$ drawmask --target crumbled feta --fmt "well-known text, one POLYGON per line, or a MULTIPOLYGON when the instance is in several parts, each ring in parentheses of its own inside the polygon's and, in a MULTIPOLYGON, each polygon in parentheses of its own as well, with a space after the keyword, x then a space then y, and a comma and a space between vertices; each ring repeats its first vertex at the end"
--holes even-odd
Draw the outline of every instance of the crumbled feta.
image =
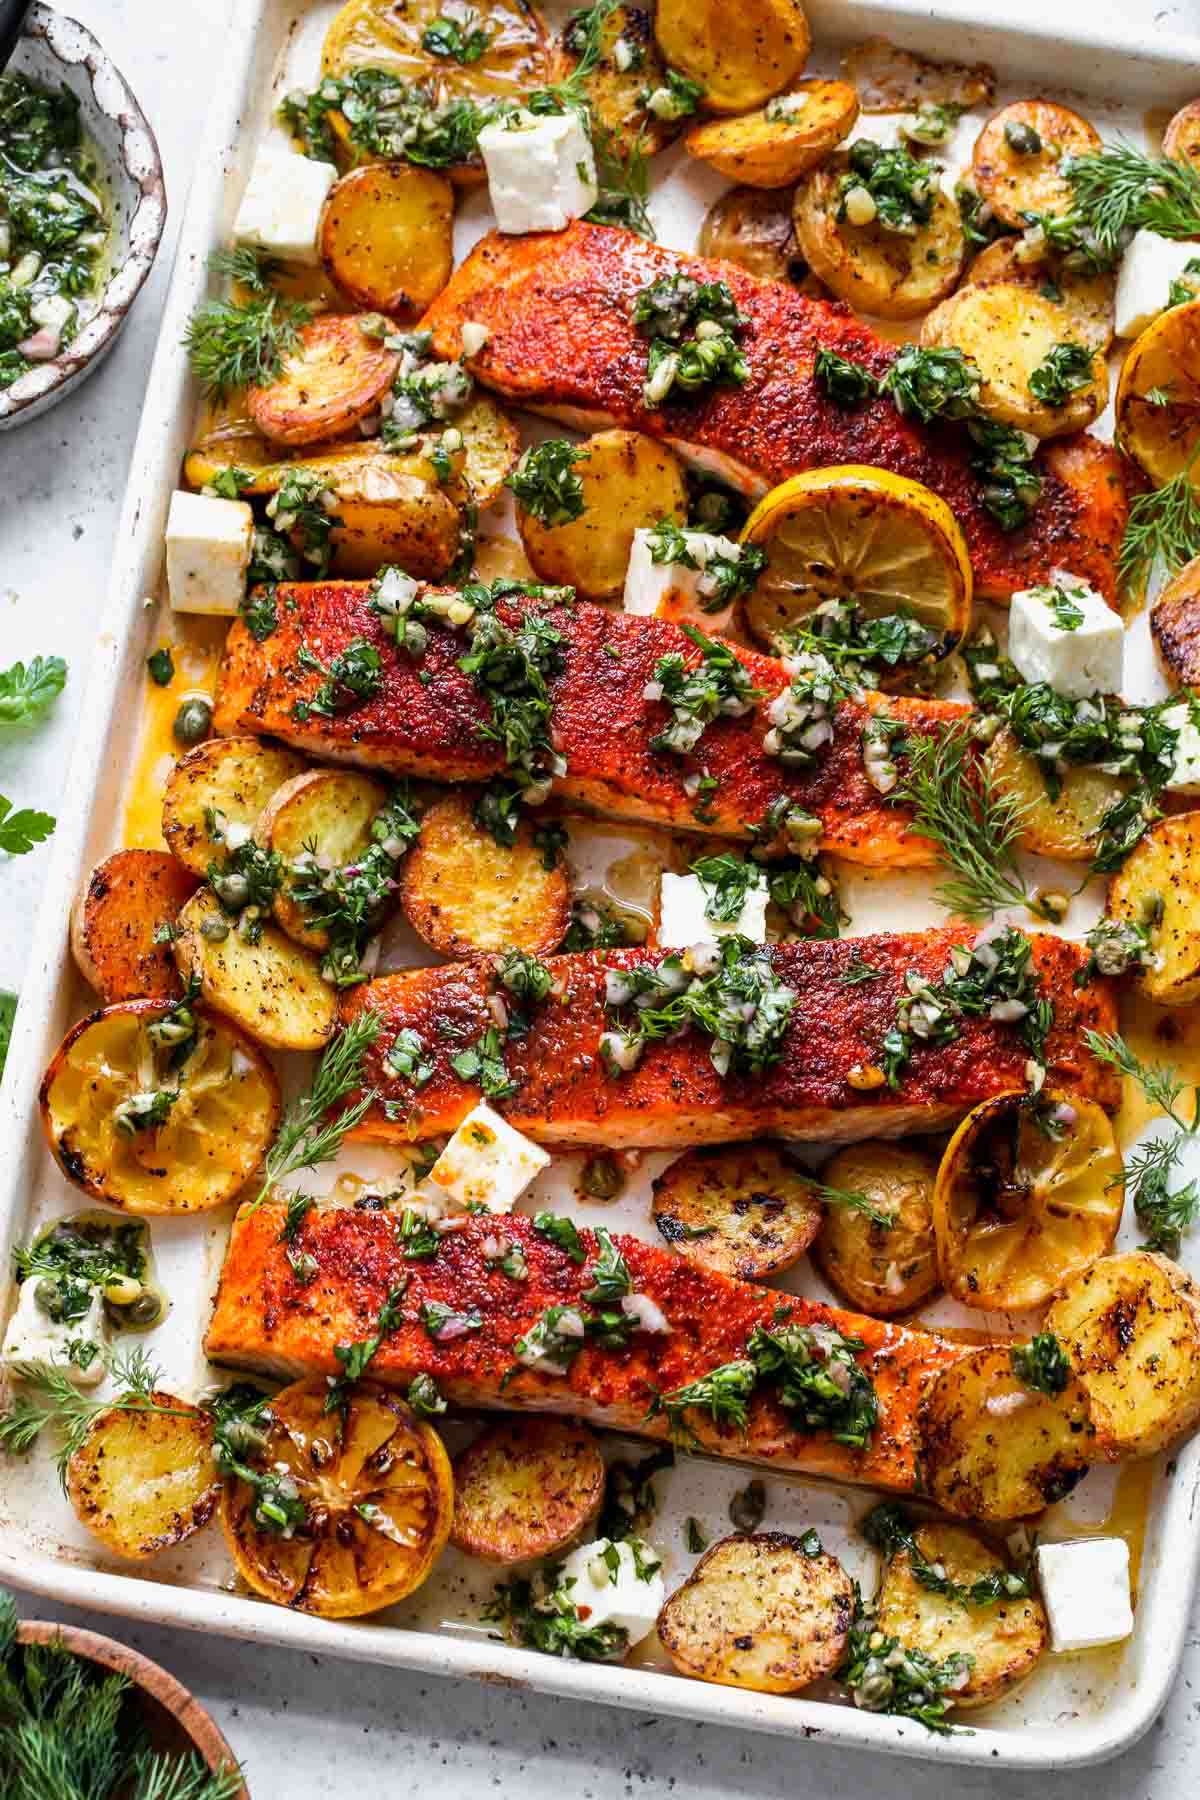
POLYGON ((1168 239, 1142 228, 1134 236, 1122 260, 1115 291, 1115 332, 1118 337, 1129 339, 1137 337, 1168 307, 1170 285, 1182 275, 1188 262, 1200 255, 1200 247, 1195 241, 1168 239))
POLYGON ((92 1387, 101 1380, 106 1370, 98 1354, 82 1369, 69 1359, 68 1346, 73 1340, 103 1346, 105 1339, 102 1299, 99 1290, 93 1290, 87 1312, 78 1318, 61 1322, 50 1319, 37 1304, 38 1277, 30 1277, 20 1286, 18 1306, 9 1323, 0 1356, 7 1367, 35 1363, 46 1363, 64 1369, 78 1386, 92 1387))
POLYGON ((321 210, 338 173, 331 164, 266 146, 258 153, 234 223, 234 238, 286 261, 316 265, 318 261, 317 234, 321 210))
POLYGON ((477 138, 487 172, 491 202, 500 231, 511 234, 563 230, 573 218, 580 217, 594 205, 598 192, 592 146, 586 129, 576 110, 538 117, 523 110, 483 127, 477 138))
POLYGON ((1200 725, 1196 722, 1200 714, 1200 707, 1186 700, 1164 710, 1161 716, 1163 724, 1178 733, 1171 774, 1166 784, 1168 791, 1188 796, 1200 795, 1200 725))
POLYGON ((658 941, 665 948, 683 948, 737 933, 761 945, 766 942, 766 910, 769 896, 766 878, 759 871, 757 883, 748 889, 741 911, 733 921, 713 921, 705 912, 708 893, 699 875, 680 876, 664 872, 661 878, 658 941))
POLYGON ((172 495, 166 533, 167 580, 171 606, 176 611, 235 616, 245 596, 247 572, 253 550, 254 516, 248 503, 178 490, 172 495))
POLYGON ((481 1205, 491 1212, 510 1213, 518 1197, 551 1160, 548 1154, 512 1127, 486 1103, 478 1104, 459 1126, 428 1174, 429 1180, 460 1206, 481 1205))
POLYGON ((1128 1546, 1122 1538, 1099 1538, 1039 1545, 1035 1554, 1039 1582, 1050 1628, 1051 1649, 1058 1653, 1088 1649, 1115 1642, 1130 1635, 1133 1629, 1128 1546))
POLYGON ((1016 592, 1012 598, 1009 626, 1009 656, 1026 682, 1046 682, 1058 693, 1070 699, 1085 699, 1097 693, 1114 694, 1121 690, 1124 631, 1121 619, 1087 583, 1064 570, 1052 570, 1050 584, 1016 592))
POLYGON ((693 623, 710 632, 726 629, 733 613, 733 602, 723 606, 716 599, 716 580, 708 565, 718 558, 735 563, 740 559, 741 547, 727 537, 688 529, 679 533, 685 553, 697 566, 681 561, 655 560, 653 551, 665 542, 655 528, 639 528, 635 531, 625 582, 623 604, 626 612, 693 623))
POLYGON ((627 1633, 631 1648, 652 1632, 666 1595, 659 1554, 639 1540, 636 1555, 629 1539, 617 1542, 604 1538, 579 1547, 564 1560, 559 1586, 572 1601, 582 1621, 591 1628, 610 1623, 627 1633), (637 1566, 639 1557, 644 1571, 654 1571, 639 1576, 637 1566))

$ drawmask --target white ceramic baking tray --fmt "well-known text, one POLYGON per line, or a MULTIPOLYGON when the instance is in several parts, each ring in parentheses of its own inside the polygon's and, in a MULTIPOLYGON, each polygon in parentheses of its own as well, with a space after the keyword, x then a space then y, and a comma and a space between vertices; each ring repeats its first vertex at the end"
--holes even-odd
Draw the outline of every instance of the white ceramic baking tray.
MULTIPOLYGON (((46 1461, 0 1464, 0 1581, 115 1614, 309 1650, 853 1746, 988 1765, 1051 1768, 1100 1761, 1128 1747, 1154 1719, 1178 1670, 1200 1551, 1194 1516, 1200 1491, 1200 1439, 1186 1446, 1170 1466, 1138 1465, 1118 1483, 1096 1471, 1050 1524, 1056 1536, 1098 1529, 1148 1508, 1135 1634, 1125 1647, 1079 1659, 1046 1657, 1031 1683, 964 1733, 936 1739, 919 1726, 818 1698, 759 1695, 680 1679, 650 1658, 617 1668, 552 1659, 493 1641, 477 1618, 488 1575, 451 1551, 415 1599, 366 1623, 325 1623, 275 1608, 238 1592, 217 1534, 202 1534, 173 1558, 158 1558, 135 1572, 105 1556, 58 1495, 46 1461)), ((5 1160, 0 1176, 0 1268, 43 1220, 77 1208, 78 1201, 50 1163, 35 1113, 41 1071, 69 1024, 90 1006, 67 950, 67 915, 81 871, 120 842, 124 796, 137 745, 144 662, 154 629, 165 516, 197 404, 180 342, 189 312, 208 289, 207 254, 226 238, 256 141, 270 126, 273 85, 304 73, 331 7, 292 0, 244 0, 232 10, 229 70, 213 90, 120 525, 101 634, 27 968, 0 1103, 5 1160)), ((929 54, 995 63, 1003 98, 1046 89, 1080 105, 1108 132, 1139 134, 1146 110, 1177 107, 1195 95, 1196 47, 1157 32, 1152 49, 1113 38, 1013 32, 979 15, 939 21, 918 1, 807 0, 824 62, 837 45, 877 33, 929 54)), ((175 1310, 151 1341, 172 1388, 195 1392, 211 1377, 199 1348, 229 1220, 155 1221, 154 1246, 175 1310)), ((701 1458, 685 1460, 661 1486, 664 1501, 655 1534, 673 1588, 689 1571, 683 1521, 695 1514, 712 1538, 725 1532, 728 1499, 748 1471, 701 1458)), ((827 1545, 869 1581, 871 1562, 851 1528, 867 1502, 861 1491, 772 1474, 766 1526, 786 1530, 818 1525, 827 1545)), ((941 922, 924 893, 928 880, 857 873, 846 884, 856 928, 941 922)), ((663 240, 690 248, 702 208, 716 191, 675 152, 653 207, 663 240)), ((646 1231, 646 1185, 663 1158, 648 1158, 638 1184, 620 1205, 591 1218, 646 1231)), ((487 223, 477 195, 460 222, 458 253, 487 223)), ((372 1149, 344 1160, 369 1180, 386 1154, 372 1149)), ((1150 658, 1142 657, 1141 685, 1153 692, 1150 658)), ((327 1192, 335 1170, 305 1184, 327 1192)), ((12 1299, 0 1284, 0 1319, 12 1299)))

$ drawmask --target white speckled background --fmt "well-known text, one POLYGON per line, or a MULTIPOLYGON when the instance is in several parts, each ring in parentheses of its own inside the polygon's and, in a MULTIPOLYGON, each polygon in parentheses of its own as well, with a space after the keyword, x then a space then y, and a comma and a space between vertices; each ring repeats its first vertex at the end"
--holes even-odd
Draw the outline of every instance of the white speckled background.
MULTIPOLYGON (((769 1738, 326 1660, 187 1634, 129 1628, 118 1621, 36 1603, 21 1610, 114 1631, 172 1669, 214 1712, 244 1763, 254 1800, 326 1800, 354 1795, 386 1800, 435 1783, 441 1800, 472 1800, 489 1791, 528 1800, 621 1800, 684 1792, 693 1800, 737 1796, 892 1799, 898 1786, 918 1785, 929 1800, 969 1800, 982 1795, 1074 1800, 1085 1785, 1092 1800, 1165 1800, 1190 1791, 1200 1759, 1200 1606, 1179 1683, 1162 1717, 1139 1746, 1106 1769, 1043 1778, 924 1767, 769 1738)), ((0 747, 0 790, 16 804, 54 809, 60 801, 75 712, 85 679, 118 513, 206 94, 219 75, 229 0, 72 0, 70 10, 97 31, 136 91, 160 137, 172 215, 158 265, 112 358, 70 403, 0 439, 0 667, 38 652, 64 654, 71 665, 70 685, 51 723, 19 740, 10 735, 0 747)), ((1007 0, 1003 15, 1012 25, 1078 16, 1149 42, 1158 27, 1195 34, 1200 91, 1200 0, 1007 0)), ((19 988, 45 857, 38 852, 0 867, 0 892, 7 928, 0 935, 0 988, 19 988)), ((954 0, 929 10, 946 21, 945 51, 954 54, 954 0)))

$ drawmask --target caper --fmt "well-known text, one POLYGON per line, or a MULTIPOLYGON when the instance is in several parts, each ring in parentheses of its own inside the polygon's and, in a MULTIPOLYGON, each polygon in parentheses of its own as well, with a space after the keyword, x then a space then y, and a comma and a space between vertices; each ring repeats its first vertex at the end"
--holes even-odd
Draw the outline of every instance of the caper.
POLYGON ((129 1324, 140 1326, 148 1326, 154 1324, 161 1318, 163 1309, 161 1298, 151 1290, 143 1290, 136 1300, 122 1310, 129 1324))
POLYGON ((868 175, 883 152, 881 145, 870 139, 861 139, 853 144, 848 153, 848 161, 852 170, 859 175, 868 175))
POLYGON ((209 917, 202 920, 199 928, 202 936, 213 942, 222 942, 229 936, 229 926, 222 920, 215 917, 209 917))
POLYGON ((1016 155, 1029 156, 1039 154, 1043 148, 1042 140, 1038 132, 1029 123, 1010 121, 1004 125, 1004 136, 1009 147, 1016 155))
POLYGON ((58 1283, 51 1278, 46 1277, 39 1280, 34 1290, 34 1300, 39 1311, 51 1321, 61 1322, 64 1316, 64 1296, 58 1283))
POLYGON ((210 733, 212 720, 212 707, 208 701, 197 697, 184 701, 177 710, 173 724, 173 735, 178 742, 185 745, 194 745, 206 739, 210 733))
POLYGON ((615 1158, 607 1154, 599 1154, 588 1159, 581 1173, 581 1187, 586 1194, 593 1198, 606 1201, 615 1199, 624 1186, 624 1175, 615 1158))

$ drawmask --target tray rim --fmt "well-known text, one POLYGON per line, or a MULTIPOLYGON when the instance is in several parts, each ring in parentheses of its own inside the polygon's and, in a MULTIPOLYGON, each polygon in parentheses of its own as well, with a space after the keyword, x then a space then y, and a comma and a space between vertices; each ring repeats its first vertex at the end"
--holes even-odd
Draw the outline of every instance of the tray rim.
MULTIPOLYGON (((654 1669, 613 1667, 552 1658, 485 1638, 375 1624, 321 1621, 231 1593, 104 1571, 30 1546, 0 1521, 0 1578, 23 1591, 133 1619, 403 1668, 868 1750, 996 1768, 1063 1769, 1102 1762, 1133 1746, 1159 1714, 1178 1675, 1200 1561, 1200 1533, 1193 1528, 1200 1497, 1199 1437, 1179 1452, 1155 1521, 1156 1554, 1147 1553, 1139 1597, 1138 1660, 1132 1684, 1102 1713, 1065 1735, 1056 1727, 976 1728, 936 1739, 916 1723, 795 1696, 765 1695, 683 1679, 654 1669)), ((64 926, 94 826, 94 802, 105 777, 104 756, 127 679, 140 669, 142 598, 161 566, 164 517, 194 392, 180 342, 186 318, 207 287, 206 265, 236 178, 239 126, 261 92, 254 84, 274 63, 281 36, 267 28, 307 11, 303 0, 257 0, 234 7, 229 51, 202 134, 130 467, 92 669, 88 679, 0 1095, 0 1129, 13 1151, 0 1192, 0 1254, 6 1267, 22 1203, 45 1149, 37 1118, 37 1096, 47 1042, 57 1042, 70 959, 64 926)), ((1001 63, 1004 45, 1121 59, 1157 76, 1184 78, 1200 59, 1200 41, 1177 33, 1156 35, 1152 49, 1129 43, 1118 31, 1004 26, 981 0, 961 0, 952 19, 934 17, 924 0, 811 0, 807 10, 817 38, 843 42, 890 25, 900 39, 918 44, 932 29, 974 32, 1001 63)))

